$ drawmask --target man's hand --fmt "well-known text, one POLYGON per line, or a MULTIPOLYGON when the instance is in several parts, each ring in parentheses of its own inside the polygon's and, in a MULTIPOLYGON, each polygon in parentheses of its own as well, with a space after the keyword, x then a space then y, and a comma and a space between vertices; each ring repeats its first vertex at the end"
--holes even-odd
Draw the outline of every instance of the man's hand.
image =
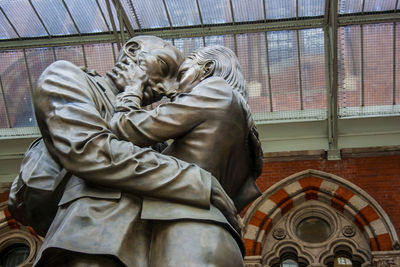
POLYGON ((107 76, 111 78, 119 91, 125 91, 126 89, 133 90, 138 93, 142 96, 145 85, 147 81, 146 73, 136 64, 129 58, 126 58, 116 64, 112 71, 107 73, 107 76))
POLYGON ((241 234, 241 230, 240 225, 237 218, 237 211, 232 200, 231 200, 215 177, 212 177, 211 190, 211 203, 222 212, 228 221, 231 225, 239 234, 240 235, 241 234))

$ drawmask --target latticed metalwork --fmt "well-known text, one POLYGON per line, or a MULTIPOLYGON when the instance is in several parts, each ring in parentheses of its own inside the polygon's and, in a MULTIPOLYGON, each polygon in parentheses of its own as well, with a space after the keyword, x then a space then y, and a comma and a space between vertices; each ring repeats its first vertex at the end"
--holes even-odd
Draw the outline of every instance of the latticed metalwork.
POLYGON ((250 96, 249 102, 257 123, 287 121, 328 120, 330 147, 335 147, 335 137, 337 133, 337 119, 358 116, 395 115, 400 113, 400 52, 399 12, 400 4, 398 0, 253 0, 87 0, 78 1, 66 0, 0 0, 0 121, 1 135, 38 134, 31 101, 31 94, 40 73, 53 61, 63 59, 92 68, 103 74, 113 66, 121 44, 131 36, 143 34, 153 34, 167 39, 186 54, 205 45, 220 44, 231 48, 238 56, 244 71, 250 96))

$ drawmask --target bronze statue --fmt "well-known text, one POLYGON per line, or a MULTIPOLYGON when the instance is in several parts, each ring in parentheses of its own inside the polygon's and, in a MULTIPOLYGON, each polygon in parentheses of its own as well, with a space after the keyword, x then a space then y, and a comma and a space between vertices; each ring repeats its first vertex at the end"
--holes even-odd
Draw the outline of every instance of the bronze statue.
MULTIPOLYGON (((115 114, 109 124, 118 137, 144 147, 170 139, 175 140, 162 153, 196 164, 212 173, 219 181, 224 189, 240 209, 261 194, 255 184, 255 179, 260 175, 262 166, 262 152, 256 129, 246 101, 246 94, 243 76, 237 57, 230 49, 222 46, 213 46, 203 48, 195 52, 181 65, 178 76, 179 85, 172 102, 162 104, 150 111, 141 108, 146 78, 134 62, 130 62, 121 68, 136 77, 129 77, 132 82, 117 98, 115 114)), ((151 258, 153 266, 179 266, 184 262, 190 262, 195 266, 207 266, 207 262, 213 266, 243 266, 238 248, 233 240, 222 227, 218 227, 215 223, 224 225, 240 243, 240 238, 223 216, 218 216, 218 210, 213 208, 209 211, 180 204, 157 199, 144 197, 143 204, 142 218, 156 221, 153 234, 154 249, 156 256, 151 258), (207 240, 206 244, 200 240, 207 240)))
MULTIPOLYGON (((40 77, 34 95, 35 112, 41 132, 47 148, 56 161, 72 174, 67 184, 56 216, 48 231, 35 266, 149 266, 149 254, 152 243, 151 238, 155 223, 141 218, 143 197, 180 203, 184 205, 208 210, 211 202, 222 212, 232 225, 236 225, 235 216, 236 210, 218 182, 210 173, 196 166, 166 155, 160 154, 149 148, 140 148, 129 142, 119 140, 110 129, 108 123, 114 112, 113 104, 115 96, 121 88, 117 79, 123 76, 118 64, 108 78, 101 77, 92 72, 86 73, 71 63, 64 61, 58 61, 49 66, 40 77)), ((160 68, 146 71, 146 75, 154 80, 147 80, 145 94, 149 102, 159 98, 157 92, 161 89, 170 86, 183 59, 181 53, 168 43, 156 37, 148 36, 139 36, 132 39, 125 47, 120 59, 127 53, 143 52, 145 59, 158 61, 160 68), (156 91, 150 90, 151 87, 157 87, 156 91), (164 79, 157 80, 157 76, 164 79)))

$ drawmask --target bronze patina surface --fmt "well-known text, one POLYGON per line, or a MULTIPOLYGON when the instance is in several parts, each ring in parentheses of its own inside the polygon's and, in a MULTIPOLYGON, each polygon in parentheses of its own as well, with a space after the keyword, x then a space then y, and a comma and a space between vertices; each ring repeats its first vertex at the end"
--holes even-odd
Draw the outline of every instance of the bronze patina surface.
POLYGON ((72 175, 66 186, 53 222, 48 231, 36 262, 36 266, 209 266, 243 266, 239 228, 234 204, 240 209, 260 194, 254 183, 261 171, 261 150, 254 124, 245 99, 244 82, 237 59, 231 51, 223 47, 206 48, 196 52, 179 68, 183 60, 182 54, 167 42, 152 36, 137 36, 128 41, 122 50, 114 69, 104 77, 89 71, 85 71, 66 61, 59 61, 50 65, 40 77, 34 95, 36 117, 46 146, 51 156, 72 175), (165 94, 175 99, 149 111, 141 107, 160 99, 165 94), (161 154, 147 147, 169 139, 175 140, 161 154))

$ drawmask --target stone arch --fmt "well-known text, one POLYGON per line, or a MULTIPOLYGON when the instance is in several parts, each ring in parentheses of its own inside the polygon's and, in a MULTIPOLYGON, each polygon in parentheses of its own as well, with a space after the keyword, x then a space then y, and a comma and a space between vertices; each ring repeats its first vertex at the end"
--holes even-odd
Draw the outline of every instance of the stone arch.
POLYGON ((31 266, 34 262, 37 253, 43 241, 43 238, 36 234, 32 227, 22 225, 13 218, 10 213, 7 207, 7 202, 2 202, 4 203, 0 203, 0 253, 8 247, 17 244, 23 244, 30 248, 29 254, 25 261, 19 266, 31 266))
POLYGON ((262 249, 262 242, 269 233, 274 225, 287 213, 294 207, 308 200, 316 200, 324 202, 340 212, 346 217, 350 219, 363 233, 366 239, 369 240, 371 251, 385 251, 392 250, 393 245, 398 242, 397 234, 388 216, 382 208, 370 195, 360 188, 352 183, 338 176, 320 171, 310 169, 292 175, 282 180, 271 187, 250 206, 243 219, 244 230, 243 234, 246 250, 246 256, 260 256, 262 249))

